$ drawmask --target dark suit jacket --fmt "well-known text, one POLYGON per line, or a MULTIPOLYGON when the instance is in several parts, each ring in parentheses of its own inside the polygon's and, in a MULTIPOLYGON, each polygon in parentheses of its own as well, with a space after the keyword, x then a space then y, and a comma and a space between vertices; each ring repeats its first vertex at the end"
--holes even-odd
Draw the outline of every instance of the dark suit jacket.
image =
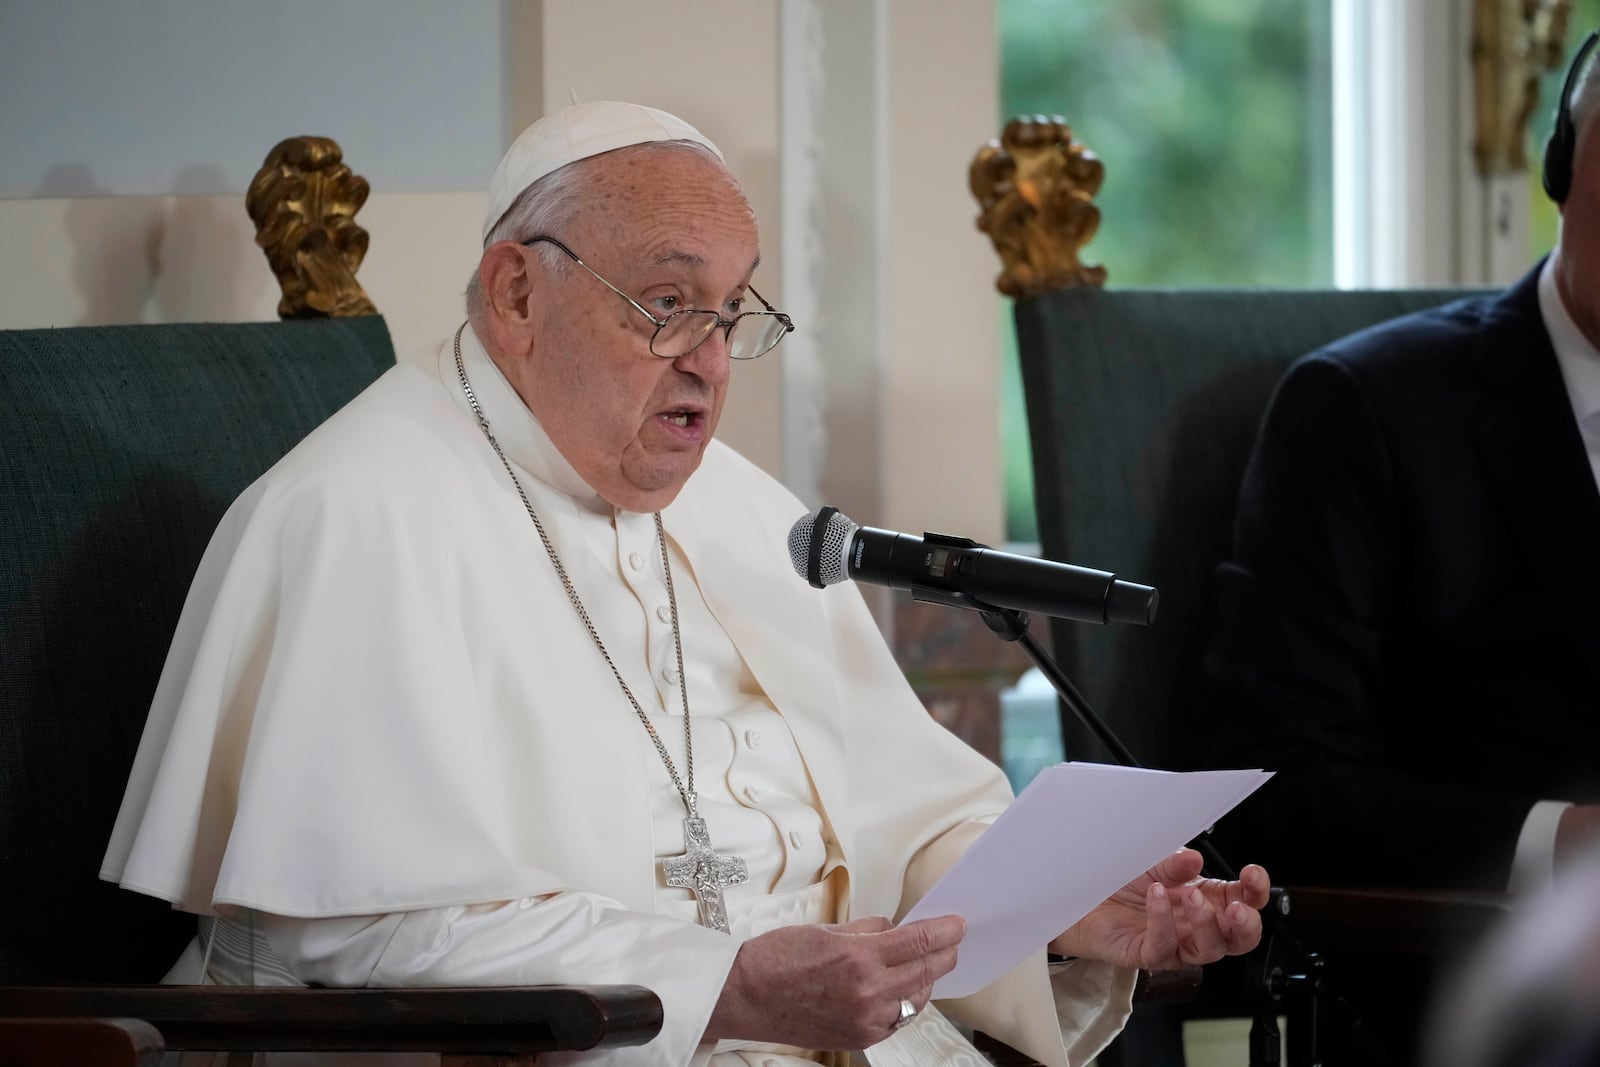
POLYGON ((1283 378, 1267 412, 1242 487, 1233 562, 1220 569, 1218 625, 1209 661, 1219 765, 1265 766, 1279 775, 1220 828, 1227 853, 1264 862, 1277 880, 1505 888, 1518 831, 1537 798, 1600 801, 1600 498, 1537 305, 1537 268, 1507 292, 1408 316, 1346 338, 1299 361, 1283 378))

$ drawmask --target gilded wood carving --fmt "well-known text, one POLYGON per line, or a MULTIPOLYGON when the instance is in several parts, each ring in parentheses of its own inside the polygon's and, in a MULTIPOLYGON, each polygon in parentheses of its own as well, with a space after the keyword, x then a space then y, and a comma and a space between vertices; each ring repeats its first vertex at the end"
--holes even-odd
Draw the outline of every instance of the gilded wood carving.
POLYGON ((1479 175, 1487 177, 1527 171, 1526 134, 1528 121, 1539 100, 1539 82, 1542 74, 1562 67, 1571 0, 1474 0, 1471 55, 1475 103, 1474 158, 1479 175))
POLYGON ((352 218, 368 198, 369 184, 343 163, 340 147, 331 139, 307 136, 285 139, 270 151, 248 190, 246 208, 257 229, 256 242, 263 249, 283 291, 277 313, 284 319, 377 315, 377 311, 354 276, 368 248, 369 236, 352 218))
POLYGON ((1008 122, 999 141, 990 141, 978 150, 969 170, 970 187, 981 208, 976 226, 990 237, 1004 265, 995 283, 1000 292, 1016 298, 1031 296, 1048 289, 1082 285, 1103 286, 1107 275, 1104 267, 1082 263, 1080 252, 1098 230, 1100 211, 1093 201, 1101 186, 1105 170, 1096 155, 1072 137, 1068 124, 1059 116, 1023 116, 1008 122))

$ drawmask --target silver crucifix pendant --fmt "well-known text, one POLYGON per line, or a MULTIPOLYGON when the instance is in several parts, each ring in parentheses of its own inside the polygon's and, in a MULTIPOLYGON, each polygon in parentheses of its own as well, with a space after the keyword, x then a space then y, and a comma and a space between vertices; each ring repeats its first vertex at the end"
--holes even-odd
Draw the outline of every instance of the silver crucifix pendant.
POLYGON ((749 878, 746 862, 741 857, 718 854, 712 848, 704 818, 690 816, 684 819, 685 853, 663 859, 667 886, 690 889, 695 894, 700 925, 726 933, 730 932, 723 892, 724 888, 745 883, 749 878))

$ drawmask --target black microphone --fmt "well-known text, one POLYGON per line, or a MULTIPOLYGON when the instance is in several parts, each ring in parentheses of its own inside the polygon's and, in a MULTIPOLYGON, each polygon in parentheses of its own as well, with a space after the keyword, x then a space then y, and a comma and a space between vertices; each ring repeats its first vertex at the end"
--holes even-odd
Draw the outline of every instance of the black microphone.
POLYGON ((1119 580, 1112 573, 998 551, 964 538, 931 533, 915 535, 859 526, 833 508, 827 506, 797 519, 788 534, 788 546, 795 571, 817 589, 849 579, 911 591, 914 599, 982 610, 1005 608, 1094 623, 1118 622, 1149 625, 1157 614, 1158 592, 1152 587, 1119 580))

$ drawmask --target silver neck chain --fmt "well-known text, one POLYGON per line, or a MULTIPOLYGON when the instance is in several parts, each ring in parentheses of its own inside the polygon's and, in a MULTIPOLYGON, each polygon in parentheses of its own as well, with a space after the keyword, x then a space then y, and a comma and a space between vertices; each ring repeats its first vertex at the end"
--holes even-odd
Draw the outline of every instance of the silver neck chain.
POLYGON ((461 336, 467 324, 463 323, 454 336, 454 358, 462 390, 481 430, 508 473, 571 602, 588 633, 650 737, 683 801, 691 818, 698 818, 694 778, 691 723, 677 603, 660 512, 654 513, 654 523, 667 585, 683 712, 686 774, 681 778, 658 733, 624 679, 603 643, 522 484, 494 435, 466 375, 461 349, 461 336))

